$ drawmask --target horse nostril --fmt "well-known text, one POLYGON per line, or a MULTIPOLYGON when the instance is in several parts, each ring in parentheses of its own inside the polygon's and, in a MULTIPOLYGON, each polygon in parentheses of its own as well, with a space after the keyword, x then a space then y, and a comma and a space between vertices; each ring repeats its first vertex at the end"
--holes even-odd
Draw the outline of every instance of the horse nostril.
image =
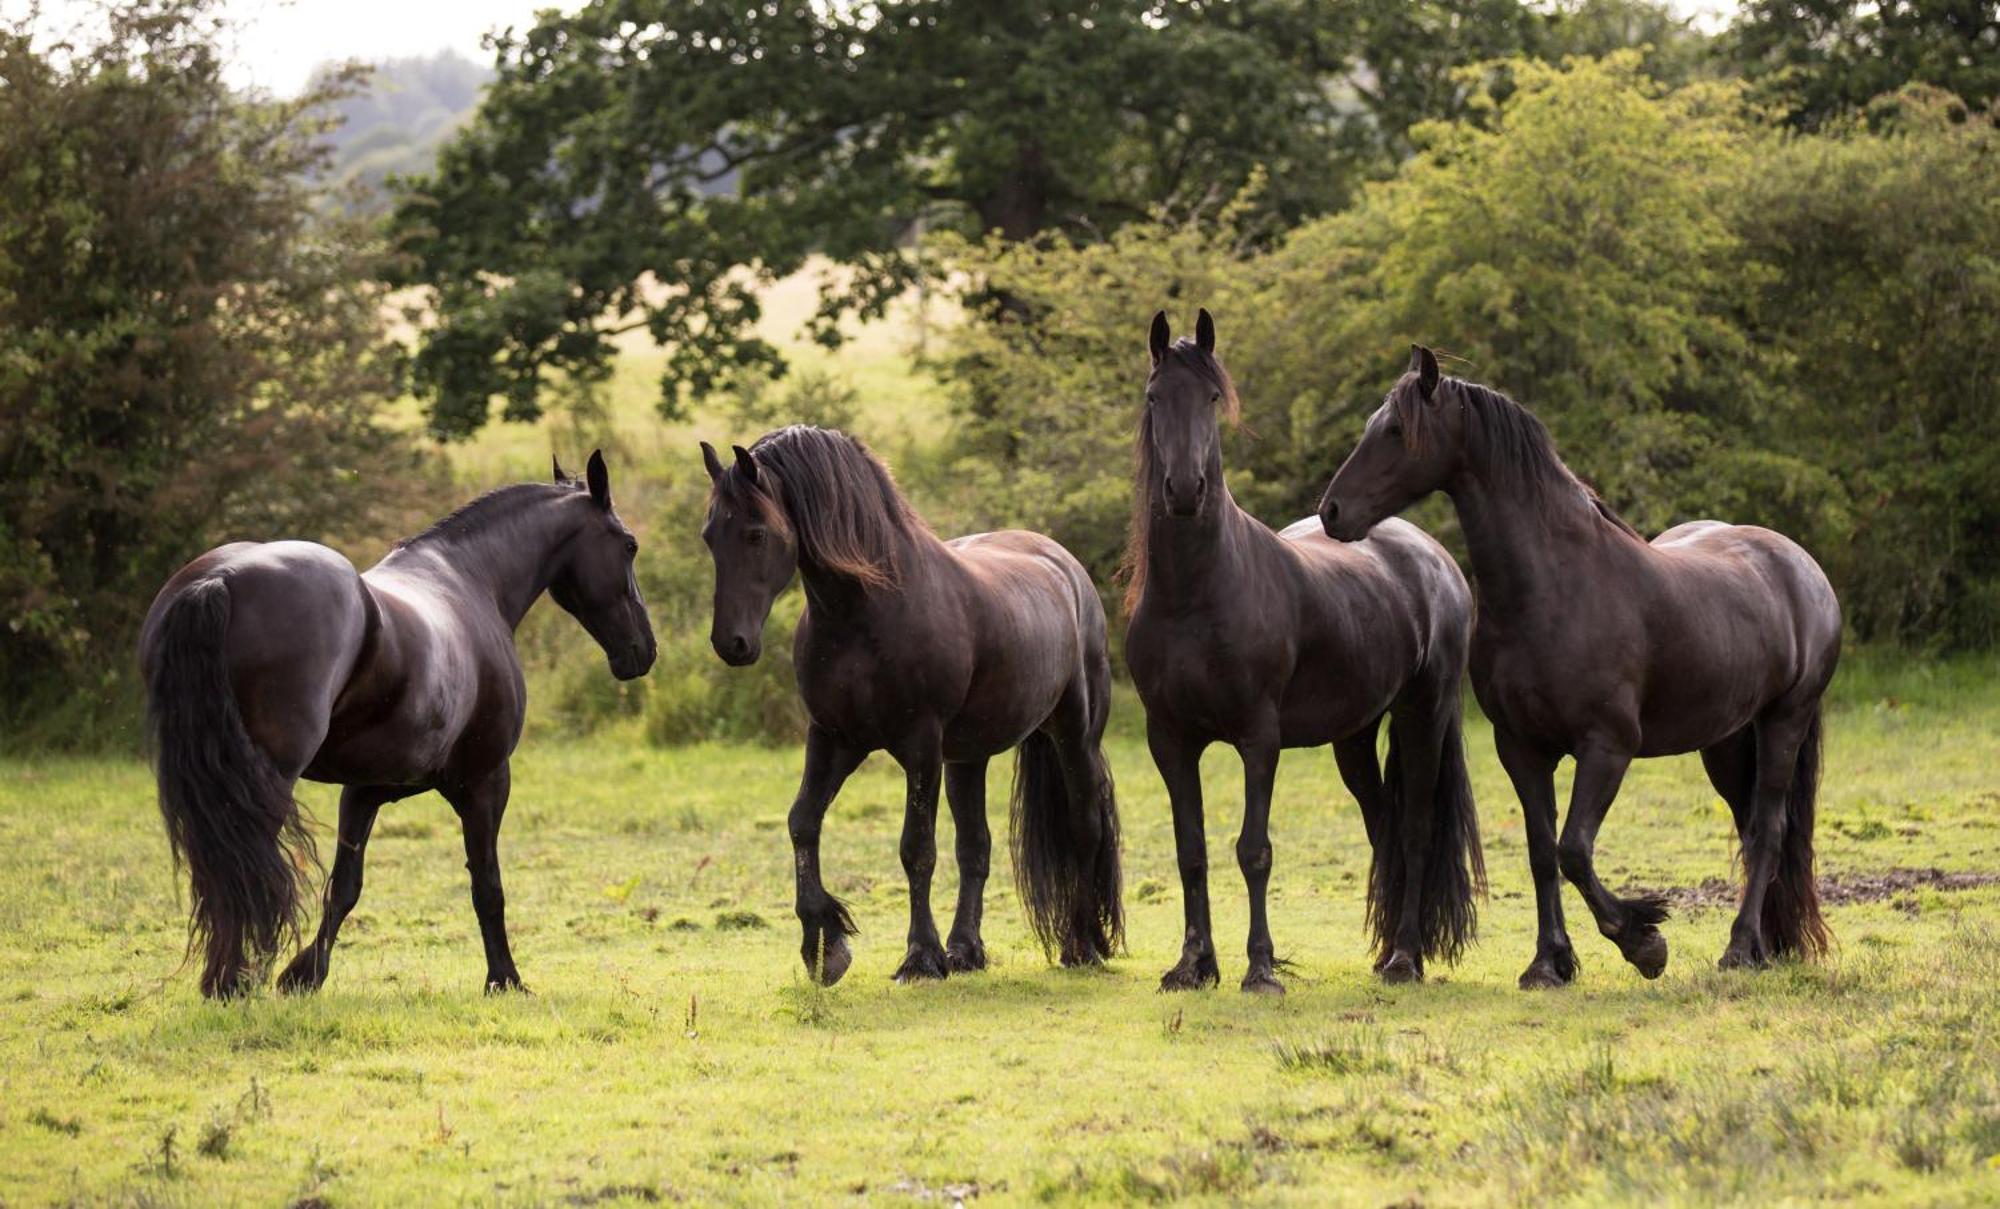
POLYGON ((748 641, 745 637, 739 635, 732 638, 730 642, 730 650, 732 654, 739 657, 747 654, 749 646, 748 641))

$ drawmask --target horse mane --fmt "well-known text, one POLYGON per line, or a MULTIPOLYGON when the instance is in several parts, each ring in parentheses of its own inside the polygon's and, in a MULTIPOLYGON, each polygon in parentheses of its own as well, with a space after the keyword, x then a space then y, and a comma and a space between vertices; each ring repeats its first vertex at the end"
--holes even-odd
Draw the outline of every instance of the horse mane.
POLYGON ((759 470, 758 484, 743 483, 739 467, 729 466, 714 487, 717 494, 727 489, 748 494, 764 512, 768 522, 792 536, 802 562, 854 579, 868 589, 893 588, 901 581, 896 551, 902 539, 931 533, 896 485, 889 470, 861 441, 843 432, 806 425, 795 425, 763 435, 749 450, 759 470))
MULTIPOLYGON (((1467 425, 1468 450, 1477 461, 1496 475, 1501 485, 1523 493, 1580 492, 1601 518, 1640 541, 1645 539, 1562 461, 1545 423, 1524 405, 1490 387, 1453 377, 1442 378, 1437 390, 1451 392, 1478 422, 1467 425)), ((1409 449, 1420 451, 1428 434, 1427 427, 1436 410, 1424 401, 1415 372, 1408 372, 1389 395, 1409 449)))
POLYGON ((507 485, 490 490, 461 505, 420 532, 395 542, 394 549, 400 549, 420 543, 462 539, 483 532, 515 516, 527 505, 543 501, 555 495, 584 489, 580 481, 573 480, 563 483, 523 483, 507 485))
MULTIPOLYGON (((1153 454, 1150 408, 1141 408, 1134 449, 1135 495, 1126 548, 1117 572, 1126 582, 1122 608, 1129 615, 1135 607, 1145 587, 1151 497, 1158 473, 1153 454)), ((1241 403, 1231 377, 1215 355, 1185 336, 1172 343, 1163 359, 1148 375, 1149 383, 1172 364, 1192 372, 1213 387, 1219 397, 1219 418, 1234 426, 1241 418, 1241 403)))

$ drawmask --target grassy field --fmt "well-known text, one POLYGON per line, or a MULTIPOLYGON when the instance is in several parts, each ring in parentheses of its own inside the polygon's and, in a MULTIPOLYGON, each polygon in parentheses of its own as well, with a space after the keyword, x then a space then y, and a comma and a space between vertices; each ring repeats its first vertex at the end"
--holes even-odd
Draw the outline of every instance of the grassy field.
MULTIPOLYGON (((1227 1203, 1478 1204, 1524 1201, 1991 1203, 2000 1193, 2000 887, 1868 881, 1890 869, 2000 872, 2000 668, 1992 660, 1936 666, 1851 661, 1829 724, 1821 866, 1849 899, 1831 910, 1840 950, 1826 966, 1718 974, 1728 909, 1681 911, 1667 929, 1674 957, 1661 981, 1643 982, 1592 929, 1574 894, 1569 917, 1587 966, 1577 987, 1527 995, 1513 986, 1532 949, 1532 913, 1518 813, 1479 721, 1469 730, 1494 889, 1470 960, 1420 987, 1386 989, 1369 976, 1361 926, 1362 832, 1324 751, 1286 756, 1275 814, 1274 931, 1296 970, 1280 1002, 1235 992, 1246 913, 1230 853, 1240 801, 1234 756, 1210 753, 1210 833, 1225 990, 1168 997, 1154 984, 1178 950, 1180 909, 1167 805, 1123 698, 1112 747, 1125 823, 1131 950, 1101 973, 1050 969, 1031 944, 1004 874, 989 886, 989 972, 922 987, 892 985, 905 916, 896 849, 901 779, 879 755, 851 782, 826 824, 825 866, 862 925, 853 972, 830 992, 800 977, 783 817, 801 758, 796 748, 649 748, 621 731, 578 742, 532 733, 520 756, 503 849, 515 952, 534 995, 487 998, 453 815, 433 796, 386 810, 370 853, 367 886, 322 995, 215 1006, 200 1002, 181 954, 184 920, 142 764, 114 760, 0 762, 0 1203, 569 1203, 1204 1199, 1227 1203)), ((1605 830, 1602 866, 1613 883, 1686 888, 1733 875, 1728 816, 1689 757, 1637 766, 1605 830)), ((947 912, 956 881, 945 858, 934 901, 947 912)), ((333 796, 314 786, 307 803, 327 820, 333 796)))

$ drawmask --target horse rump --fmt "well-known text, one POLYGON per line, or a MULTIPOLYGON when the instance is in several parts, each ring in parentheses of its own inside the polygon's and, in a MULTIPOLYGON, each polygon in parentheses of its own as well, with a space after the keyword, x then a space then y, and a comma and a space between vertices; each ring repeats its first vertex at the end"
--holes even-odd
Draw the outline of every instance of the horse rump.
POLYGON ((296 937, 306 898, 306 866, 315 861, 313 844, 287 780, 251 739, 242 720, 227 671, 222 644, 230 616, 229 592, 223 580, 211 576, 188 584, 166 605, 142 653, 147 693, 147 725, 162 815, 176 864, 187 867, 191 888, 189 952, 199 944, 205 955, 200 991, 209 998, 228 998, 248 989, 288 933, 296 937))
POLYGON ((1108 958, 1123 942, 1119 826, 1112 778, 1100 747, 1091 745, 1088 800, 1072 803, 1056 741, 1040 731, 1031 734, 1019 747, 1011 804, 1011 846, 1016 882, 1033 932, 1046 953, 1057 950, 1064 965, 1094 964, 1108 958))

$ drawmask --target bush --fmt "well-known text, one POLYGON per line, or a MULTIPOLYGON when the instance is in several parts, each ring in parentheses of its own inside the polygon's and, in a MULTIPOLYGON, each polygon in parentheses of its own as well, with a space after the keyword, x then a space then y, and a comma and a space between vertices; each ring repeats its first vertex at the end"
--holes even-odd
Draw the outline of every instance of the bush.
MULTIPOLYGON (((1229 212, 1206 224, 1133 226, 1094 246, 957 244, 951 253, 970 280, 1012 304, 994 320, 956 331, 949 365, 961 424, 954 451, 962 487, 991 520, 1051 531, 1107 584, 1117 563, 1130 506, 1129 450, 1145 372, 1144 325, 1162 307, 1185 332, 1203 304, 1218 316, 1219 347, 1244 400, 1244 426, 1225 443, 1232 494, 1274 526, 1305 516, 1418 341, 1452 355, 1451 371, 1510 392, 1548 421, 1569 463, 1644 531, 1707 515, 1772 526, 1800 540, 1827 566, 1858 635, 1971 646, 2000 637, 2000 394, 1991 321, 2000 311, 2000 157, 1996 129, 1937 92, 1904 91, 1870 117, 1814 135, 1786 135, 1759 123, 1737 86, 1702 82, 1672 91, 1645 74, 1634 51, 1594 60, 1509 64, 1510 96, 1484 99, 1476 120, 1418 128, 1422 151, 1348 210, 1299 227, 1268 252, 1235 241, 1229 212)), ((1454 541, 1451 514, 1434 501, 1414 517, 1454 541)))

